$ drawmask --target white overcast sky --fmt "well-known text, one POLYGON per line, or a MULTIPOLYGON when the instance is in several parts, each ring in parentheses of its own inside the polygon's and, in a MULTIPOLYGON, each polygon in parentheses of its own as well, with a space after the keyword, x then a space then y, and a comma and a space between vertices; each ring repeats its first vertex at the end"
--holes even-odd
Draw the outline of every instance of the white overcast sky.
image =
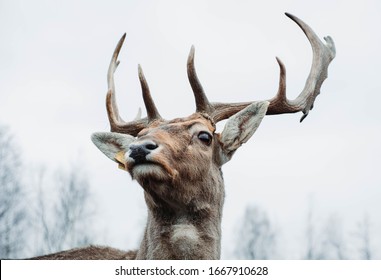
POLYGON ((329 77, 324 84, 314 109, 303 123, 299 124, 300 114, 266 117, 252 139, 240 149, 223 169, 227 193, 223 222, 223 257, 229 257, 239 221, 247 204, 255 204, 267 211, 281 233, 279 258, 299 258, 303 253, 305 224, 309 202, 313 203, 317 219, 323 220, 332 213, 340 217, 347 232, 355 231, 357 222, 366 214, 370 216, 373 235, 373 244, 381 259, 381 147, 380 113, 381 95, 381 31, 381 1, 350 1, 283 1, 220 1, 133 1, 123 0, 96 1, 0 0, 0 122, 11 127, 22 149, 24 162, 32 165, 44 164, 51 167, 66 166, 78 160, 83 163, 90 176, 97 197, 98 223, 107 230, 106 244, 129 250, 137 246, 145 216, 145 207, 141 189, 131 178, 97 150, 90 140, 91 132, 109 130, 104 103, 106 91, 106 72, 112 52, 121 35, 126 31, 127 37, 120 56, 121 63, 115 77, 120 110, 124 119, 132 119, 143 105, 137 74, 137 64, 141 63, 161 115, 169 119, 191 114, 194 110, 193 95, 186 76, 186 59, 192 43, 196 48, 196 69, 210 100, 236 102, 271 98, 276 93, 279 71, 274 56, 279 56, 286 64, 289 97, 295 97, 303 87, 310 68, 311 50, 308 41, 297 25, 285 16, 284 12, 293 13, 308 23, 320 37, 331 35, 336 43, 337 56, 329 68, 329 77))

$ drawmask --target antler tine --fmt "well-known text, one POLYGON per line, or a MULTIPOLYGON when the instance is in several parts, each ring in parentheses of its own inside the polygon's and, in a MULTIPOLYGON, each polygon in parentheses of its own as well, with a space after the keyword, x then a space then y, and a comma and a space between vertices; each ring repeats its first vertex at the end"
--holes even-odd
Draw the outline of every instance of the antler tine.
POLYGON ((106 101, 106 106, 111 127, 112 128, 116 125, 120 124, 124 122, 120 116, 118 108, 116 103, 115 92, 114 73, 119 65, 118 56, 126 36, 126 33, 124 33, 117 45, 113 53, 109 66, 107 76, 108 91, 106 101))
MULTIPOLYGON (((276 96, 269 100, 270 104, 266 114, 271 115, 297 112, 302 111, 303 115, 300 121, 304 120, 313 106, 315 100, 320 91, 323 81, 327 78, 328 66, 335 56, 335 44, 330 36, 325 37, 326 44, 324 44, 310 27, 300 19, 288 13, 285 14, 298 24, 310 41, 313 53, 313 59, 311 69, 304 88, 297 98, 294 100, 288 100, 286 96, 286 70, 284 65, 279 58, 276 58, 280 68, 280 75, 278 92, 276 96)), ((243 102, 241 103, 212 103, 211 105, 216 110, 212 113, 212 117, 215 122, 228 118, 239 111, 251 104, 253 102, 243 102)))
POLYGON ((196 111, 198 112, 202 112, 211 113, 212 111, 212 107, 209 101, 197 76, 197 75, 194 64, 194 59, 195 49, 193 45, 192 46, 188 57, 187 64, 187 70, 188 78, 192 88, 195 97, 196 107, 196 111))
POLYGON ((123 34, 116 47, 112 56, 108 70, 107 76, 108 90, 106 97, 106 107, 111 128, 111 132, 118 132, 128 134, 135 136, 143 129, 146 127, 148 122, 146 118, 135 120, 131 122, 126 122, 120 117, 119 112, 116 101, 115 92, 114 73, 119 65, 118 56, 121 49, 126 36, 126 34, 123 34))
POLYGON ((139 80, 140 80, 142 91, 143 98, 145 105, 149 122, 159 119, 162 119, 155 105, 149 90, 148 84, 146 80, 142 69, 140 65, 138 65, 139 80))

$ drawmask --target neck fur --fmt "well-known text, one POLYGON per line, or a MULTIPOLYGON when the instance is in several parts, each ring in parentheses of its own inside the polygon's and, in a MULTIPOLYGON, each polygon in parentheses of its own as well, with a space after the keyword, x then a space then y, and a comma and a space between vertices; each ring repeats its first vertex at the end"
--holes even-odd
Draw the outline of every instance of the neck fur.
POLYGON ((148 208, 148 217, 143 239, 137 254, 137 259, 220 259, 221 235, 221 226, 222 210, 224 199, 224 187, 221 175, 216 178, 205 178, 200 182, 194 182, 190 184, 173 185, 159 184, 155 183, 151 186, 148 181, 142 186, 145 190, 145 197, 148 208), (190 195, 174 196, 173 193, 185 193, 177 190, 199 190, 196 197, 194 191, 189 192, 190 195), (171 194, 169 199, 164 198, 171 194), (170 190, 168 193, 164 190, 170 190))

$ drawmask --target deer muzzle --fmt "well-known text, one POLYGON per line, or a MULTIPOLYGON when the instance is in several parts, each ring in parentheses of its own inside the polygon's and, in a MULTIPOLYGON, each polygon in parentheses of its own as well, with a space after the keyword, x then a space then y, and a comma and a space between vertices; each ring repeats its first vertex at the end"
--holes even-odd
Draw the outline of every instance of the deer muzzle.
POLYGON ((152 141, 147 141, 138 144, 134 144, 130 145, 129 149, 128 156, 133 159, 135 164, 143 164, 148 162, 147 157, 151 152, 157 148, 158 148, 158 145, 152 141))

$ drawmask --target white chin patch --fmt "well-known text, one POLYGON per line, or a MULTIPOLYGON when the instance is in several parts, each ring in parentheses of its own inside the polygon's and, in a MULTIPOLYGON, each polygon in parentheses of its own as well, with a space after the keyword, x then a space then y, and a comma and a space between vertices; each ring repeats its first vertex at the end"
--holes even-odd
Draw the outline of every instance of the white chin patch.
POLYGON ((166 174, 162 167, 156 164, 153 164, 148 163, 144 164, 135 165, 131 171, 132 176, 136 179, 143 178, 153 178, 157 180, 163 180, 167 178, 168 178, 168 174, 166 174))

